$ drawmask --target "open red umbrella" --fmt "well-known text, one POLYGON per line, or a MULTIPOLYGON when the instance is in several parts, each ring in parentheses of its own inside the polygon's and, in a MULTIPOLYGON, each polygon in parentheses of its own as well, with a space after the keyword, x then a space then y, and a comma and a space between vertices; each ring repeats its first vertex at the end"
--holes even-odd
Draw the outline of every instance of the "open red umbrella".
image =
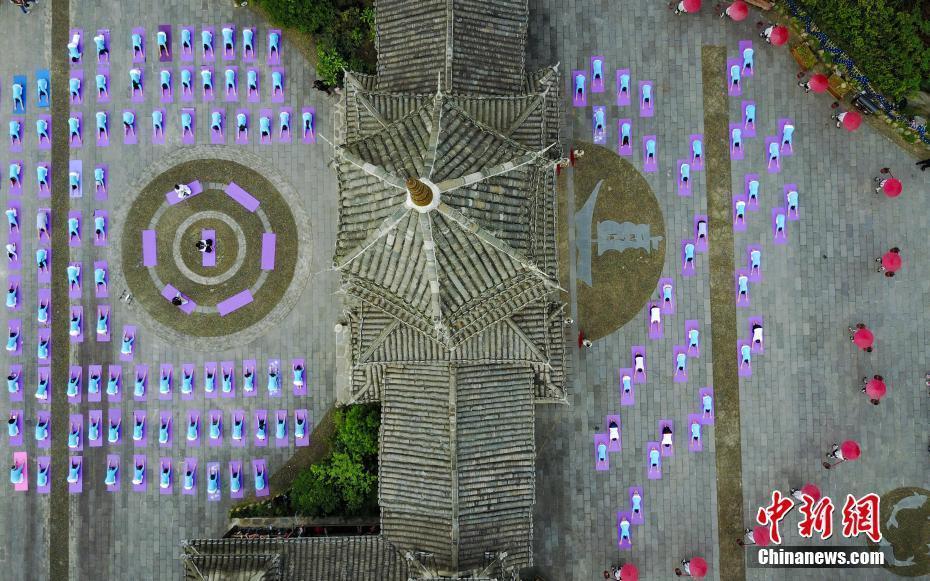
POLYGON ((736 0, 727 8, 726 13, 733 21, 743 21, 748 15, 748 5, 742 0, 736 0))
POLYGON ((770 36, 770 41, 772 45, 779 46, 784 45, 788 40, 789 34, 788 29, 784 26, 779 25, 774 27, 770 36))
POLYGON ((812 76, 808 82, 808 85, 813 92, 817 93, 821 93, 825 92, 828 88, 829 84, 827 76, 823 74, 817 73, 812 76))
POLYGON ((853 337, 854 344, 859 348, 864 350, 872 347, 874 340, 874 334, 867 328, 863 327, 856 330, 853 337))
POLYGON ((870 400, 879 400, 884 397, 887 391, 887 386, 883 380, 872 378, 866 384, 866 393, 870 400))
POLYGON ((699 11, 701 8, 701 0, 684 0, 684 6, 685 12, 690 13, 699 11))
POLYGON ((849 131, 854 131, 860 127, 862 120, 861 114, 856 111, 848 111, 844 116, 842 122, 844 128, 849 131))
POLYGON ((699 578, 706 576, 708 569, 707 561, 700 557, 692 557, 689 562, 689 568, 692 577, 699 578))
POLYGON ((858 459, 862 453, 859 445, 856 441, 850 440, 846 440, 840 446, 840 450, 844 459, 850 461, 858 459))
POLYGON ((888 251, 882 256, 881 261, 882 266, 885 268, 886 272, 893 273, 901 269, 902 261, 900 254, 897 252, 888 251))
POLYGON ((903 186, 900 180, 893 178, 886 179, 882 185, 883 193, 888 197, 893 198, 899 196, 903 190, 903 186))
POLYGON ((753 540, 755 544, 761 547, 764 547, 769 545, 771 541, 770 533, 768 527, 764 526, 755 526, 752 531, 753 540))
POLYGON ((620 572, 622 581, 639 581, 639 575, 638 568, 631 563, 626 563, 621 567, 620 572))
POLYGON ((822 494, 819 488, 815 485, 811 483, 807 483, 801 488, 801 492, 811 497, 814 502, 818 501, 821 498, 822 494))

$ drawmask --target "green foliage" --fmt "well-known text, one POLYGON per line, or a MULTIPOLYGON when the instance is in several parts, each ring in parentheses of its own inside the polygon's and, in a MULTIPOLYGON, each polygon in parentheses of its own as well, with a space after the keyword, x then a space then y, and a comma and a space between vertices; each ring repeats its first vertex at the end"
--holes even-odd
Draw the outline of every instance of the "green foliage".
POLYGON ((378 452, 380 420, 380 409, 376 406, 366 406, 359 405, 350 407, 346 410, 337 410, 334 415, 334 420, 337 450, 358 458, 363 458, 376 456, 378 452))
POLYGON ((375 27, 375 12, 366 0, 257 0, 259 4, 267 10, 271 18, 276 24, 296 28, 306 34, 314 36, 317 42, 318 76, 330 85, 341 85, 344 68, 365 73, 373 73, 376 55, 374 49, 375 27))
POLYGON ((300 473, 294 481, 291 493, 291 503, 295 512, 306 515, 327 516, 334 514, 338 511, 340 504, 340 498, 338 493, 331 485, 327 478, 324 470, 319 470, 320 466, 315 465, 300 473))
POLYGON ((839 46, 845 50, 877 88, 886 95, 897 100, 922 88, 930 88, 930 20, 921 14, 921 3, 907 0, 853 0, 841 2, 834 0, 798 0, 799 5, 808 13, 819 28, 839 46))

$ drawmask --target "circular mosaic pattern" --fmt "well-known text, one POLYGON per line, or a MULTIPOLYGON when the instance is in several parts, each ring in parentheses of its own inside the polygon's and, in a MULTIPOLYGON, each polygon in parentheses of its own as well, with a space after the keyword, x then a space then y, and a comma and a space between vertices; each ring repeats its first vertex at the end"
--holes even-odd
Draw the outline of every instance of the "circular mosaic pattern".
POLYGON ((271 168, 258 157, 244 152, 227 153, 224 148, 204 146, 182 150, 160 161, 139 182, 136 195, 114 220, 114 239, 119 241, 119 257, 110 265, 115 283, 124 283, 133 296, 133 305, 140 305, 149 316, 150 325, 169 340, 204 349, 215 348, 213 338, 222 336, 225 343, 250 343, 284 317, 295 302, 309 275, 309 236, 308 221, 294 190, 271 168), (171 206, 164 195, 177 183, 189 183, 198 180, 204 191, 171 206), (204 266, 202 253, 195 247, 204 230, 215 230, 215 266, 204 266), (157 266, 143 267, 142 231, 156 230, 157 266), (221 317, 216 305, 246 289, 253 295, 253 301, 221 317), (198 306, 188 315, 161 294, 166 285, 172 285, 198 306), (254 213, 223 191, 232 181, 260 201, 254 213), (271 232, 276 236, 274 270, 261 270, 263 234, 271 232))
POLYGON ((657 288, 664 264, 666 248, 664 216, 653 191, 642 175, 630 162, 609 149, 589 143, 579 143, 575 145, 585 153, 578 158, 573 170, 574 208, 568 209, 567 181, 569 172, 563 171, 558 180, 560 228, 559 233, 560 262, 563 288, 569 289, 569 266, 574 252, 578 320, 587 338, 595 340, 606 336, 624 325, 640 313, 657 288), (570 246, 568 229, 570 222, 574 227, 575 244, 570 246))

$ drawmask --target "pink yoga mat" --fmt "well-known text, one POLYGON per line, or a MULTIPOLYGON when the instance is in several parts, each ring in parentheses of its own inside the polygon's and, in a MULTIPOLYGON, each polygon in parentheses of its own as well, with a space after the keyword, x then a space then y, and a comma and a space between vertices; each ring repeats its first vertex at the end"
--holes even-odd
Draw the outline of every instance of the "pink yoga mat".
POLYGON ((616 84, 616 105, 619 107, 624 107, 630 105, 631 101, 630 92, 630 69, 618 69, 615 74, 616 84))
POLYGON ((609 452, 607 449, 608 443, 609 445, 607 434, 598 433, 593 435, 594 449, 594 453, 595 467, 596 471, 607 471, 609 468, 609 452), (605 452, 602 462, 599 458, 599 448, 601 445, 605 446, 605 452))
POLYGON ((28 473, 29 469, 28 460, 28 454, 25 452, 19 451, 13 453, 13 465, 22 466, 22 478, 20 482, 13 485, 14 490, 18 492, 24 492, 29 490, 29 478, 28 473))
POLYGON ((635 383, 633 380, 633 368, 620 368, 618 371, 618 385, 620 393, 620 406, 632 406, 635 402, 635 383), (626 388, 627 384, 625 378, 629 378, 628 391, 626 388))

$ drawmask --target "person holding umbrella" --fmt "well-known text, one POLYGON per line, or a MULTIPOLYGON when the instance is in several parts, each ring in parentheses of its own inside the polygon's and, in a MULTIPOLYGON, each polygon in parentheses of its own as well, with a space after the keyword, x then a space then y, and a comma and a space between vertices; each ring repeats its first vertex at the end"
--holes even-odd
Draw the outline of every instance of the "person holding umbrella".
POLYGON ((876 258, 876 262, 881 263, 876 272, 884 272, 886 277, 894 277, 896 272, 902 267, 902 260, 900 254, 900 249, 897 247, 893 247, 880 258, 876 258))
POLYGON ((744 20, 748 15, 748 6, 744 0, 734 0, 720 15, 721 18, 728 17, 737 22, 744 20))
POLYGON ((737 539, 737 543, 740 547, 755 545, 762 547, 768 546, 771 541, 770 535, 768 527, 762 526, 756 526, 752 528, 746 528, 745 531, 744 538, 737 539))
POLYGON ((839 445, 833 444, 830 452, 826 453, 826 458, 838 460, 834 464, 829 461, 823 462, 823 467, 829 470, 843 462, 857 460, 861 454, 861 449, 858 443, 853 440, 848 440, 839 445))
POLYGON ((683 559, 681 562, 681 568, 676 568, 675 571, 676 576, 688 576, 697 578, 701 578, 705 577, 708 571, 708 566, 705 560, 700 557, 694 557, 690 559, 683 559))
POLYGON ((818 73, 811 76, 811 78, 805 82, 798 81, 798 86, 804 88, 806 93, 810 93, 812 91, 815 93, 822 93, 826 91, 829 85, 828 79, 825 74, 818 73))
POLYGON ((620 566, 612 566, 610 571, 604 571, 604 579, 612 579, 616 581, 639 581, 638 568, 631 563, 627 563, 620 566))
POLYGON ((874 334, 867 328, 865 324, 860 322, 856 324, 855 328, 849 326, 848 331, 850 340, 860 349, 868 353, 873 352, 874 334))
POLYGON ((890 169, 886 167, 880 170, 880 175, 875 177, 874 180, 877 184, 875 190, 876 194, 883 193, 888 197, 893 198, 899 196, 903 190, 903 186, 901 182, 891 174, 890 169))
POLYGON ((760 33, 760 37, 764 39, 768 43, 777 46, 784 45, 787 41, 789 36, 788 29, 784 26, 773 24, 771 24, 760 33))
MULTIPOLYGON (((701 7, 701 0, 682 0, 678 2, 677 6, 674 10, 674 15, 679 15, 683 13, 695 13, 699 11, 701 7)), ((670 8, 672 5, 670 3, 670 8)))
POLYGON ((866 393, 869 398, 870 403, 874 405, 879 405, 881 399, 886 395, 887 387, 882 376, 875 374, 871 380, 867 377, 863 377, 862 380, 863 386, 861 392, 866 393))
POLYGON ((859 128, 862 120, 861 114, 856 111, 844 111, 831 116, 832 119, 836 120, 836 127, 838 128, 842 127, 851 132, 859 128))
POLYGON ((799 489, 795 488, 790 488, 790 495, 799 502, 803 502, 805 495, 810 497, 815 504, 821 497, 823 495, 818 487, 811 483, 807 483, 799 489))

